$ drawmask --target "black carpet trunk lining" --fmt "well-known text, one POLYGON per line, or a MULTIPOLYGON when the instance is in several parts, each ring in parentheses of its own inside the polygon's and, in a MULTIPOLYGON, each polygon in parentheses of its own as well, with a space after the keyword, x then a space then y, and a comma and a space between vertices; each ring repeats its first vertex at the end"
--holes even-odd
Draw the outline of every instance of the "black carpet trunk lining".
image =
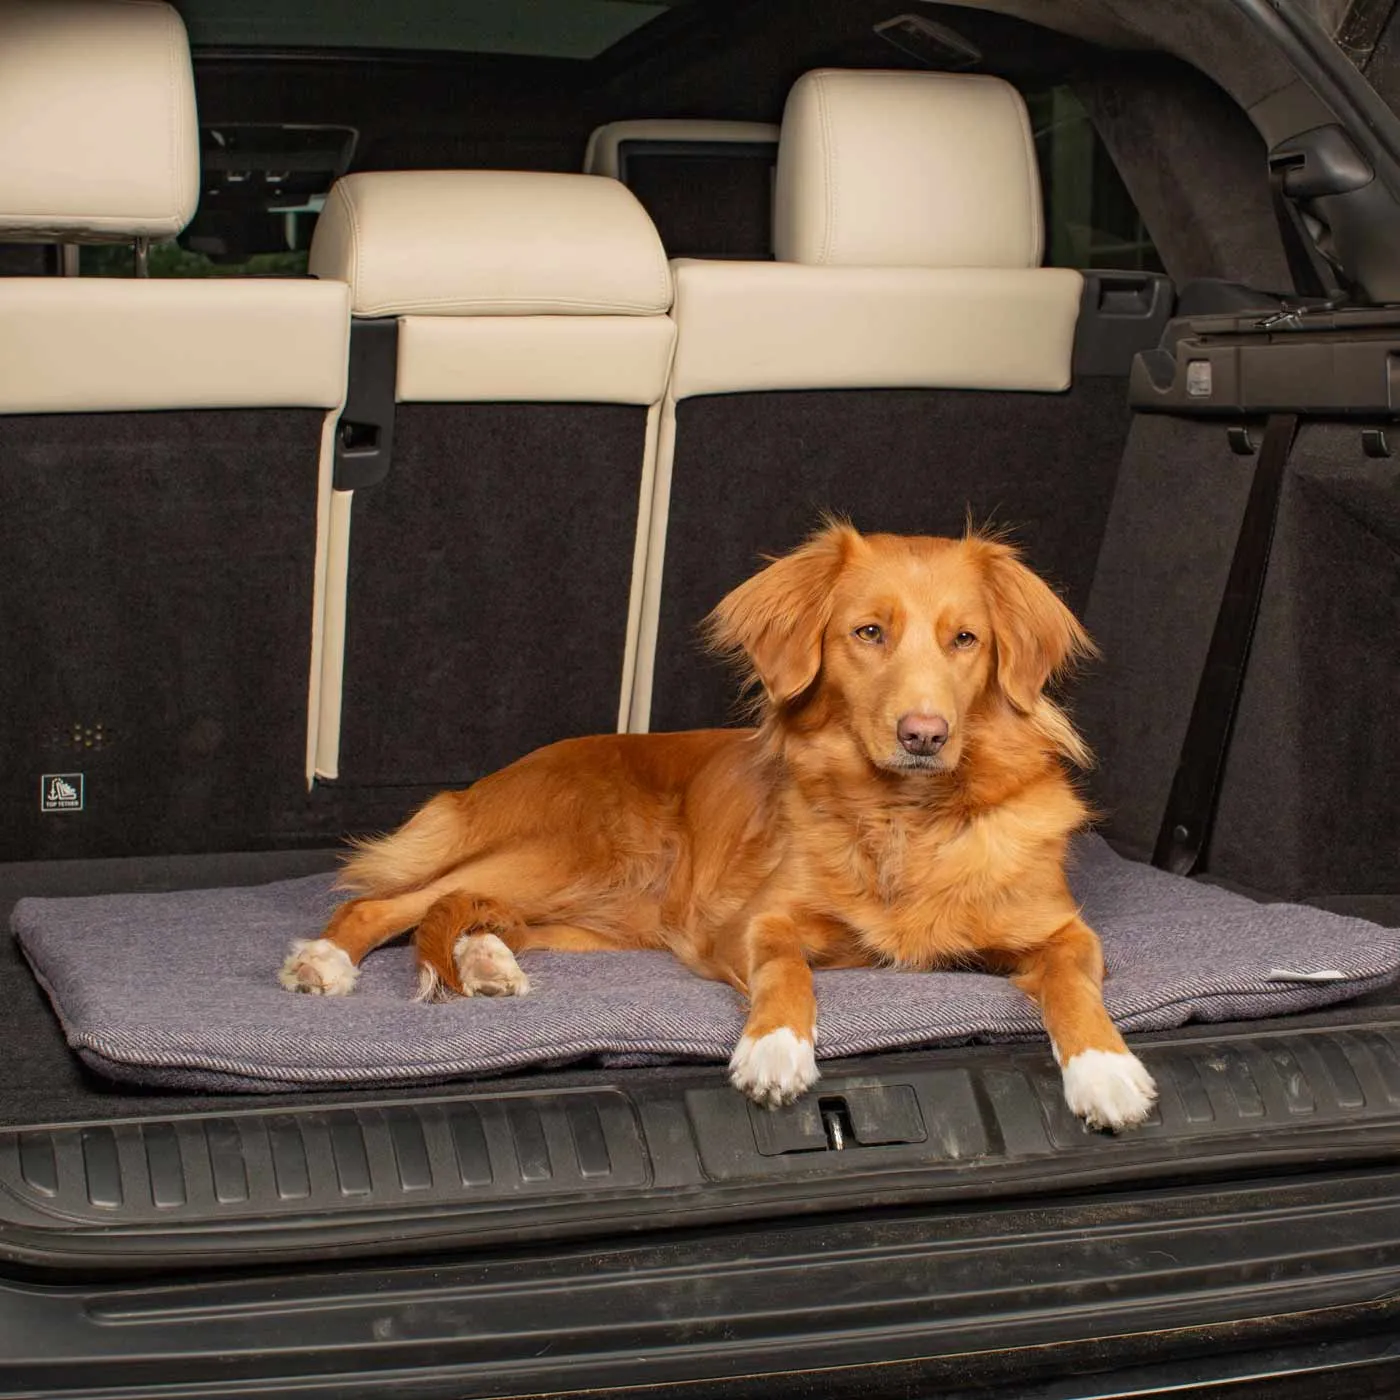
POLYGON ((325 413, 317 408, 31 415, 0 417, 0 818, 0 859, 28 859, 207 850, 266 843, 280 813, 304 793, 319 447, 325 413))
MULTIPOLYGON (((1215 829, 1205 866, 1212 876, 1283 896, 1360 909, 1387 923, 1400 912, 1400 733, 1393 720, 1400 677, 1400 469, 1392 459, 1367 457, 1362 446, 1363 424, 1304 423, 1289 461, 1260 612, 1226 762, 1215 829)), ((1165 805, 1234 547, 1255 459, 1230 452, 1225 425, 1145 415, 1133 427, 1085 620, 1105 656, 1078 688, 1077 714, 1100 759, 1090 781, 1104 831, 1120 848, 1144 858, 1150 853, 1165 805)))
POLYGON ((351 786, 464 784, 551 740, 616 728, 646 423, 645 407, 601 404, 401 404, 397 411, 393 468, 382 484, 355 494, 351 532, 339 782, 351 786))

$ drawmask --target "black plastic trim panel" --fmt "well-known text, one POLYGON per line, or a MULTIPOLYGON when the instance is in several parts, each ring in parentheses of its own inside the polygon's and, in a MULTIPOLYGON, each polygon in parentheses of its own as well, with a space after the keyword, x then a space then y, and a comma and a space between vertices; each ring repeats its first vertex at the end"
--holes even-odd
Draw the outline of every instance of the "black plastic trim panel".
POLYGON ((1168 324, 1160 347, 1140 351, 1133 360, 1129 380, 1129 401, 1133 410, 1199 417, 1255 415, 1290 412, 1328 417, 1393 417, 1400 413, 1400 309, 1371 308, 1337 312, 1251 313, 1182 318, 1168 324))
POLYGON ((333 484, 337 490, 350 491, 378 485, 386 478, 392 466, 396 406, 399 324, 397 317, 376 319, 355 317, 351 324, 346 400, 337 424, 334 449, 333 484))
POLYGON ((1089 270, 1083 272, 1083 285, 1073 347, 1072 372, 1076 379, 1085 376, 1128 376, 1136 354, 1157 346, 1173 312, 1175 288, 1166 275, 1144 271, 1089 270))
POLYGON ((1233 0, 1234 7, 1261 29, 1311 91, 1332 111, 1362 154, 1375 166, 1394 194, 1400 195, 1400 125, 1394 112, 1323 29, 1316 14, 1297 0, 1233 0))
POLYGON ((894 1211, 548 1249, 487 1252, 430 1265, 308 1270, 191 1281, 44 1287, 0 1283, 0 1394, 201 1395, 303 1394, 492 1397, 572 1394, 649 1396, 836 1397, 1083 1397, 1151 1393, 1114 1387, 1107 1373, 1133 1363, 1190 1375, 1256 1376, 1265 1347, 1310 1348, 1314 1368, 1322 1340, 1342 1366, 1387 1358, 1358 1339, 1395 1336, 1400 1284, 1400 1176, 1394 1170, 1122 1194, 1049 1203, 894 1211))
POLYGON ((1382 1021, 1349 1028, 1277 1029, 1158 1041, 1141 1049, 1162 1090, 1150 1124, 1118 1139, 1086 1131, 1064 1106, 1058 1074, 1043 1046, 971 1048, 910 1057, 876 1075, 862 1061, 830 1066, 815 1093, 776 1114, 759 1109, 728 1088, 717 1070, 680 1071, 652 1082, 533 1093, 469 1090, 372 1106, 350 1102, 11 1130, 0 1133, 0 1261, 45 1273, 201 1268, 577 1239, 823 1211, 1036 1193, 1313 1165, 1388 1160, 1400 1146, 1400 1027, 1382 1021))

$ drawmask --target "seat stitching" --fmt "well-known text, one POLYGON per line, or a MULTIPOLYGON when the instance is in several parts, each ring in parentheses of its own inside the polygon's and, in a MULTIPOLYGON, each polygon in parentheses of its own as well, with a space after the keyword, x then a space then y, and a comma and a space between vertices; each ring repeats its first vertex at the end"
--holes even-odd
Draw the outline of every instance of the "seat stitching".
MULTIPOLYGON (((1020 131, 1023 151, 1025 158, 1022 175, 1026 189, 1030 239, 1032 252, 1035 253, 1035 219, 1039 203, 1036 186, 1036 158, 1028 120, 1025 110, 1017 95, 1010 85, 1002 83, 1003 95, 1012 108, 1013 117, 1020 131)), ((1043 232, 1038 256, 1027 260, 1027 267, 1039 266, 1043 259, 1043 232)))
POLYGON ((343 182, 337 182, 334 191, 338 195, 345 210, 350 229, 350 269, 349 282, 352 288, 352 295, 357 295, 360 283, 360 232, 354 202, 346 192, 343 182))
MULTIPOLYGON (((410 299, 382 299, 365 308, 363 314, 378 314, 392 310, 405 312, 432 307, 493 308, 504 306, 565 306, 579 308, 592 314, 609 315, 665 316, 668 308, 645 302, 615 300, 605 302, 590 298, 553 296, 467 297, 450 295, 437 297, 417 297, 410 299)), ((508 312, 487 311, 476 314, 508 315, 508 312)))
POLYGON ((179 224, 179 215, 176 173, 177 161, 177 151, 185 138, 181 133, 178 121, 177 102, 175 97, 177 60, 175 37, 175 29, 179 21, 168 9, 165 13, 166 25, 167 58, 170 78, 167 92, 170 116, 170 127, 174 137, 170 144, 168 154, 168 191, 171 198, 171 205, 168 217, 173 224, 179 224))
POLYGON ((830 260, 835 238, 836 181, 834 153, 828 105, 826 100, 824 76, 818 76, 815 83, 823 140, 823 162, 825 209, 822 243, 819 252, 819 262, 826 265, 830 260))

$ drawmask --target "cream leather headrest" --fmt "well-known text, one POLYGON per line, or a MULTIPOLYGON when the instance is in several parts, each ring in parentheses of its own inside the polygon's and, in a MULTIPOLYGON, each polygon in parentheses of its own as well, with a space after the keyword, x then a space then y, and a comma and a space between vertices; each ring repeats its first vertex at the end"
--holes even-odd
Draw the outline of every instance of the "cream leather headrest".
POLYGON ((159 0, 0 0, 0 237, 30 241, 99 242, 173 238, 190 221, 198 201, 200 180, 197 119, 188 43, 183 23, 173 8, 159 0))
POLYGON ((1040 265, 1043 238, 1040 185, 1028 117, 1022 97, 1005 81, 990 76, 939 73, 819 70, 804 75, 791 89, 784 112, 775 191, 775 249, 778 260, 821 265, 934 267, 1026 268, 1040 265))
POLYGON ((349 281, 353 313, 360 315, 536 315, 663 314, 671 304, 671 279, 665 252, 652 222, 636 198, 616 180, 582 174, 476 171, 358 173, 336 183, 315 228, 309 268, 315 276, 349 281))

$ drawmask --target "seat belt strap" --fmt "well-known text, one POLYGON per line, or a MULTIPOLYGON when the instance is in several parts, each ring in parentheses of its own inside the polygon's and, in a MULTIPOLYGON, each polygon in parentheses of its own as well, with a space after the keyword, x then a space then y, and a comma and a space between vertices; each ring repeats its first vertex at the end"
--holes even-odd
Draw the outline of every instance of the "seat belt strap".
POLYGON ((1298 414, 1281 414, 1268 418, 1222 599, 1152 859, 1153 865, 1186 876, 1197 869, 1206 853, 1217 806, 1226 755, 1244 679, 1265 582, 1287 461, 1297 432, 1298 414))

